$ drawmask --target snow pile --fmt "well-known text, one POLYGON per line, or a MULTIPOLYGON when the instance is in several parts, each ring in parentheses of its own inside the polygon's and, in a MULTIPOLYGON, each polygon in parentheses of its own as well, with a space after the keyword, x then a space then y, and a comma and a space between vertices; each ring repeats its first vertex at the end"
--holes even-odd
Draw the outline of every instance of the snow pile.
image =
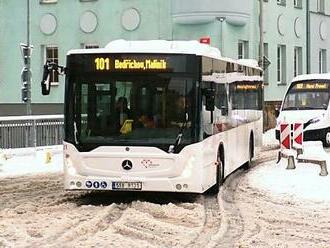
POLYGON ((278 146, 280 141, 276 140, 275 133, 275 129, 271 129, 267 131, 263 134, 263 146, 269 147, 270 146, 278 146))
MULTIPOLYGON (((287 170, 287 159, 283 158, 277 165, 275 161, 267 162, 257 167, 249 173, 247 175, 249 182, 251 186, 282 197, 289 197, 295 199, 301 199, 316 202, 330 202, 330 195, 329 191, 330 187, 330 175, 326 176, 319 176, 320 170, 321 170, 319 165, 310 163, 296 163, 296 169, 292 170, 287 170)), ((320 152, 320 147, 316 141, 314 146, 311 144, 305 147, 305 154, 317 154, 318 158, 323 157, 327 162, 329 172, 330 169, 330 160, 329 153, 323 152, 325 151, 320 152)))
POLYGON ((48 147, 26 148, 0 150, 0 177, 15 176, 40 173, 58 172, 62 171, 63 163, 63 146, 52 146, 48 147))

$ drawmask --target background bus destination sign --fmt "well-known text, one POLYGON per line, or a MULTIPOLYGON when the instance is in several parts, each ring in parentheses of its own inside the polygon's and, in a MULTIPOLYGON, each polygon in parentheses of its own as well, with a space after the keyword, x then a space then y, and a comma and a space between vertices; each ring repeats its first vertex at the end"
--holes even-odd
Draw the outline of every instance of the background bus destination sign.
POLYGON ((318 83, 312 82, 310 83, 299 83, 294 86, 295 89, 298 90, 327 90, 329 88, 329 84, 328 83, 320 82, 318 83))
POLYGON ((167 64, 166 59, 115 59, 100 57, 98 57, 94 59, 95 65, 95 70, 100 71, 107 70, 111 70, 111 66, 114 70, 165 70, 167 69, 167 64))

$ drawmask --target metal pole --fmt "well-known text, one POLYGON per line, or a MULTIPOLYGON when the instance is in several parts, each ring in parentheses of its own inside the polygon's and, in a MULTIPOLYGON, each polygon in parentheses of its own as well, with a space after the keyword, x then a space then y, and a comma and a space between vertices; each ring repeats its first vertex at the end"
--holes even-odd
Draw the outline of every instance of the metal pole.
MULTIPOLYGON (((30 45, 30 0, 27 0, 27 45, 29 52, 28 51, 27 62, 26 67, 29 72, 31 71, 31 55, 32 51, 30 45)), ((32 73, 28 73, 27 81, 28 93, 28 97, 26 105, 26 109, 27 115, 32 115, 31 102, 31 74, 32 73)), ((29 145, 31 145, 34 147, 36 147, 37 143, 36 136, 36 122, 34 119, 32 122, 32 135, 29 135, 29 145)))
MULTIPOLYGON (((28 98, 26 104, 26 111, 27 115, 31 115, 32 114, 31 105, 31 81, 30 74, 28 74, 27 82, 28 92, 28 98)), ((27 0, 27 47, 30 48, 30 0, 27 0)), ((31 65, 30 59, 30 55, 28 55, 26 59, 27 63, 26 64, 28 71, 30 71, 31 65)))
POLYGON ((259 29, 260 33, 259 40, 259 60, 260 66, 263 70, 264 68, 264 43, 263 26, 263 0, 259 0, 259 7, 260 11, 259 18, 259 29))
POLYGON ((220 21, 220 48, 221 56, 224 56, 224 45, 223 30, 223 22, 224 22, 226 18, 224 17, 217 17, 216 20, 220 21))
POLYGON ((307 22, 306 29, 306 62, 307 68, 306 72, 308 75, 311 71, 310 54, 311 56, 310 42, 311 44, 310 35, 310 1, 308 0, 306 0, 306 24, 307 22))

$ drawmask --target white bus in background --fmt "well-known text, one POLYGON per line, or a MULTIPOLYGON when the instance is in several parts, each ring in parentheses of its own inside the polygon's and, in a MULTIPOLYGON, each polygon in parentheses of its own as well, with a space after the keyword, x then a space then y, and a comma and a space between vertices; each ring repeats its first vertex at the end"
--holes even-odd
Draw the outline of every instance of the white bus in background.
POLYGON ((276 137, 279 140, 280 133, 279 128, 280 123, 304 123, 304 140, 319 140, 323 142, 324 146, 330 146, 330 111, 329 107, 330 85, 330 74, 310 74, 306 75, 302 75, 295 77, 289 86, 284 98, 280 111, 277 118, 276 137))
POLYGON ((98 190, 188 192, 199 193, 208 192, 216 193, 225 177, 243 165, 248 168, 254 155, 256 145, 261 144, 262 130, 263 85, 261 71, 255 62, 247 61, 238 61, 222 58, 218 49, 193 41, 130 41, 119 40, 109 43, 104 49, 73 50, 68 52, 66 68, 49 63, 45 64, 45 71, 42 83, 43 94, 49 94, 47 78, 49 73, 59 68, 66 73, 65 100, 65 124, 64 157, 65 188, 69 190, 91 189, 98 190))

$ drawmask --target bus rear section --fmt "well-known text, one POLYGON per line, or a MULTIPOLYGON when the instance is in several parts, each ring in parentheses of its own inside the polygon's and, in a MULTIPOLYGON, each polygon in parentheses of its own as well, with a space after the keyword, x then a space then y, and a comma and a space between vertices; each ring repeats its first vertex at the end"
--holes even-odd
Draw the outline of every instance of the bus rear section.
POLYGON ((276 133, 276 137, 279 141, 280 134, 279 127, 280 123, 304 123, 304 141, 313 141, 318 140, 322 141, 325 146, 330 146, 330 124, 329 107, 330 85, 330 74, 311 74, 309 75, 302 75, 295 78, 289 87, 285 96, 281 107, 281 111, 277 119, 276 133))

